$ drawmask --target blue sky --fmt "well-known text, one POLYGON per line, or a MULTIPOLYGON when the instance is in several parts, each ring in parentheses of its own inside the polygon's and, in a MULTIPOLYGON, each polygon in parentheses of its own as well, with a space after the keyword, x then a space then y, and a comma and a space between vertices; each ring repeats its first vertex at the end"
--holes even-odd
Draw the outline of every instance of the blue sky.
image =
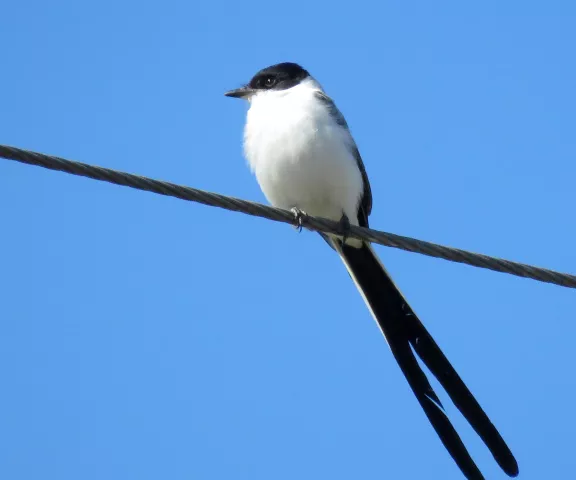
MULTIPOLYGON (((339 260, 316 235, 257 218, 0 160, 1 265, 0 340, 0 478, 12 479, 318 479, 459 479, 463 478, 435 435, 339 260)), ((567 272, 576 272, 574 205, 576 81, 574 57, 576 9, 574 2, 358 2, 335 5, 331 2, 103 2, 9 2, 3 7, 0 142, 257 201, 265 201, 242 156, 241 135, 246 106, 222 94, 248 80, 257 69, 281 61, 299 61, 316 76, 347 117, 369 173, 374 194, 372 227, 567 272)), ((576 293, 572 290, 380 247, 379 253, 410 302, 503 435, 519 461, 522 479, 563 478, 574 469, 576 293)), ((448 411, 486 478, 506 478, 482 444, 447 400, 448 411)))

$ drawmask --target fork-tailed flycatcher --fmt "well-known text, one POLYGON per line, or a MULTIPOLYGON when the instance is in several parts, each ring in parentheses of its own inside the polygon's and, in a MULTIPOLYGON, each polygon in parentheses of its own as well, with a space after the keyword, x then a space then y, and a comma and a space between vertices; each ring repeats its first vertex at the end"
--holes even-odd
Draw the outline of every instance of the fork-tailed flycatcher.
MULTIPOLYGON (((293 210, 299 219, 305 213, 342 222, 343 227, 353 225, 367 227, 372 205, 371 189, 360 154, 343 116, 315 79, 302 67, 293 63, 281 63, 261 70, 243 87, 227 92, 226 96, 246 99, 250 103, 244 133, 244 151, 251 168, 269 202, 276 207, 293 210)), ((368 242, 340 236, 321 234, 338 253, 385 337, 414 394, 447 450, 468 479, 478 480, 484 478, 446 415, 442 405, 415 357, 416 353, 445 389, 451 399, 485 443, 502 469, 511 477, 519 473, 517 462, 501 436, 398 289, 368 242)))

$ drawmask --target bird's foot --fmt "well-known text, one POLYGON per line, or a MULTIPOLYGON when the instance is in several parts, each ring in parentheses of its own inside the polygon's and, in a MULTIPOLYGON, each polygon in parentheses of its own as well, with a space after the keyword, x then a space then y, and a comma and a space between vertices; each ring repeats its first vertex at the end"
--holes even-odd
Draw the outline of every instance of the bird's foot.
POLYGON ((292 207, 290 211, 294 214, 294 218, 295 222, 294 227, 299 231, 297 232, 301 232, 304 224, 308 216, 306 212, 296 207, 292 207))

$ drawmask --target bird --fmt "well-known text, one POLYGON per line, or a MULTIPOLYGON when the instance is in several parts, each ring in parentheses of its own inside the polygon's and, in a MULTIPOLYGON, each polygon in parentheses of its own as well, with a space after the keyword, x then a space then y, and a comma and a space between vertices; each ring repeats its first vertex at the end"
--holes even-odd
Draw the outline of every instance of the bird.
POLYGON ((338 254, 384 336, 393 355, 418 401, 443 444, 467 480, 480 480, 484 478, 449 419, 442 404, 417 360, 416 354, 437 379, 453 402, 484 442, 503 471, 512 478, 519 474, 518 464, 509 447, 399 290, 369 242, 346 236, 351 226, 369 227, 368 218, 372 209, 372 192, 364 164, 344 116, 316 79, 298 63, 284 62, 259 70, 245 86, 225 92, 226 97, 245 99, 249 104, 243 138, 244 154, 266 198, 273 206, 293 211, 296 224, 301 229, 307 215, 323 217, 339 223, 341 234, 319 234, 338 254))

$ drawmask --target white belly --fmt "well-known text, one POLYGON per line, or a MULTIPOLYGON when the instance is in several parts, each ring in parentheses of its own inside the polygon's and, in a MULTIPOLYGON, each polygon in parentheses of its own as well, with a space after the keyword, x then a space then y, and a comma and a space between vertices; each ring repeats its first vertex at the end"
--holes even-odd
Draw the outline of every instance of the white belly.
POLYGON ((297 86, 287 94, 274 98, 254 99, 248 114, 245 132, 245 150, 246 156, 268 201, 275 206, 287 209, 296 207, 311 215, 323 217, 338 221, 345 213, 352 224, 357 224, 357 212, 363 189, 361 174, 350 148, 351 138, 332 118, 314 96, 312 90, 296 91, 297 86))

